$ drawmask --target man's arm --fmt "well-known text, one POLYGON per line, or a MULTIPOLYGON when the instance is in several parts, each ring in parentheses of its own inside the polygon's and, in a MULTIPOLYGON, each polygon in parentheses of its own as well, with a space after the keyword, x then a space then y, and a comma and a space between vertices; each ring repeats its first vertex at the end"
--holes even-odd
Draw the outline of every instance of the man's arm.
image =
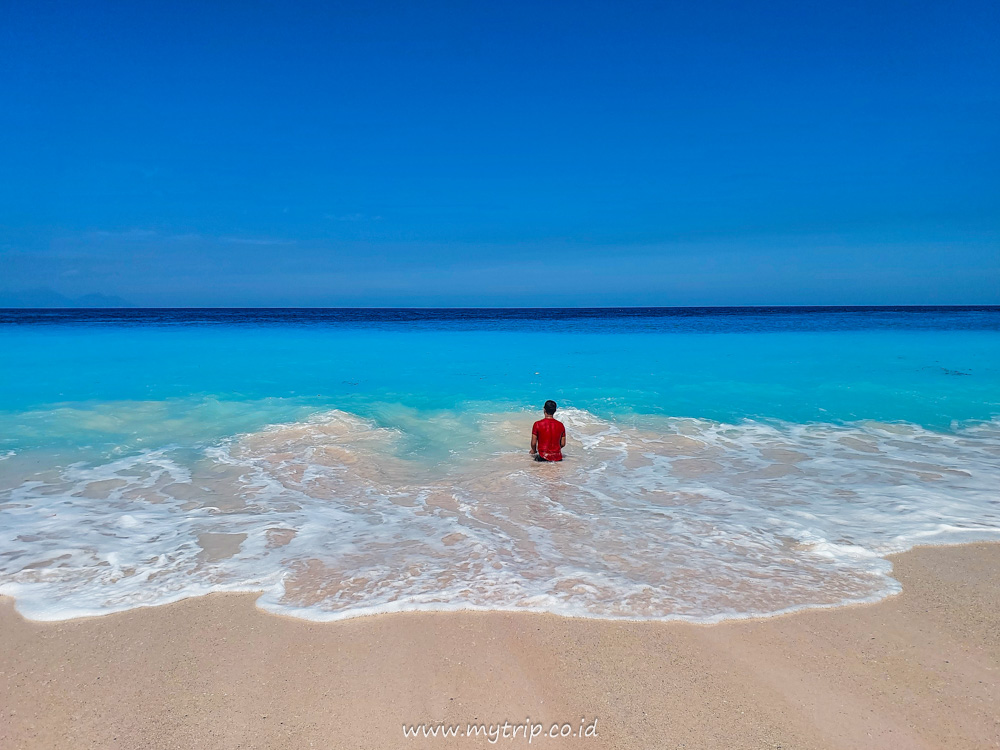
POLYGON ((537 442, 538 438, 537 434, 533 430, 531 438, 530 454, 535 454, 537 451, 537 442))
POLYGON ((566 435, 565 428, 563 425, 560 441, 560 448, 564 448, 566 444, 566 435))

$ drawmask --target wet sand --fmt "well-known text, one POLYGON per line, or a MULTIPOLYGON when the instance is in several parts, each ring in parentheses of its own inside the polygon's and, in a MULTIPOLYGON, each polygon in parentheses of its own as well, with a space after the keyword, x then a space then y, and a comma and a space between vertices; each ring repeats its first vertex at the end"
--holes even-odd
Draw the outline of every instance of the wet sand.
POLYGON ((546 734, 553 723, 596 724, 597 737, 535 738, 531 746, 589 748, 788 749, 837 748, 1000 748, 1000 543, 920 549, 892 558, 904 593, 879 603, 714 625, 596 621, 527 614, 461 613, 387 615, 322 625, 258 612, 253 595, 221 594, 159 607, 60 623, 32 623, 16 615, 11 599, 0 599, 0 748, 185 748, 348 748, 527 747, 524 735, 491 743, 486 738, 404 738, 401 725, 436 721, 459 724, 541 723, 546 734))

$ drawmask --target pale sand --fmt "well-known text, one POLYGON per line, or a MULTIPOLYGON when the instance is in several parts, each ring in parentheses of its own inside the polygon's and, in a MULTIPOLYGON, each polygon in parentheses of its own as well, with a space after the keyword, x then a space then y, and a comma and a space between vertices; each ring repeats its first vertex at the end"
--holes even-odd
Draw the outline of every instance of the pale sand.
MULTIPOLYGON (((979 545, 919 549, 894 559, 905 592, 881 603, 709 626, 576 620, 543 615, 484 613, 389 615, 321 625, 257 612, 251 595, 219 595, 105 617, 51 624, 28 623, 14 613, 11 600, 0 601, 0 748, 347 748, 490 747, 486 740, 404 740, 403 722, 543 721, 547 724, 597 718, 598 738, 536 739, 532 746, 588 748, 776 748, 1000 748, 1000 544, 979 545)), ((496 747, 526 747, 522 736, 497 742, 496 747)))

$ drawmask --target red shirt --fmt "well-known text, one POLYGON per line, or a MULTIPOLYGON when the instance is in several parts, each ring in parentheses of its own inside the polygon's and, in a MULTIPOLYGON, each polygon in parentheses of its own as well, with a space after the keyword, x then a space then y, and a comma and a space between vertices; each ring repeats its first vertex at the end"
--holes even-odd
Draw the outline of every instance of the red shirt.
POLYGON ((535 422, 532 429, 532 434, 537 436, 537 449, 542 458, 552 461, 561 461, 563 457, 561 453, 561 439, 565 434, 564 424, 554 418, 544 418, 535 422))

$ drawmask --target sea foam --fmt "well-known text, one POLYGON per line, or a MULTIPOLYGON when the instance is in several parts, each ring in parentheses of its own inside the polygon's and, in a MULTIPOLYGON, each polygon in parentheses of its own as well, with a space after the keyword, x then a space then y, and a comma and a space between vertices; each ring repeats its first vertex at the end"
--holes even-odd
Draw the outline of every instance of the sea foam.
MULTIPOLYGON (((58 620, 165 603, 214 591, 261 591, 258 605, 270 611, 318 620, 334 620, 381 612, 468 609, 526 611, 615 619, 677 619, 701 622, 876 600, 900 590, 885 556, 918 544, 1000 539, 1000 421, 970 423, 939 432, 904 423, 800 424, 754 421, 727 424, 708 420, 650 417, 615 421, 571 408, 558 413, 568 426, 569 443, 561 465, 529 462, 524 444, 533 416, 521 411, 478 416, 476 439, 433 461, 406 453, 404 433, 336 409, 194 448, 166 447, 107 460, 38 467, 30 451, 7 454, 0 470, 0 593, 16 597, 19 611, 35 620, 58 620)), ((455 431, 445 423, 439 430, 442 441, 455 431)))

